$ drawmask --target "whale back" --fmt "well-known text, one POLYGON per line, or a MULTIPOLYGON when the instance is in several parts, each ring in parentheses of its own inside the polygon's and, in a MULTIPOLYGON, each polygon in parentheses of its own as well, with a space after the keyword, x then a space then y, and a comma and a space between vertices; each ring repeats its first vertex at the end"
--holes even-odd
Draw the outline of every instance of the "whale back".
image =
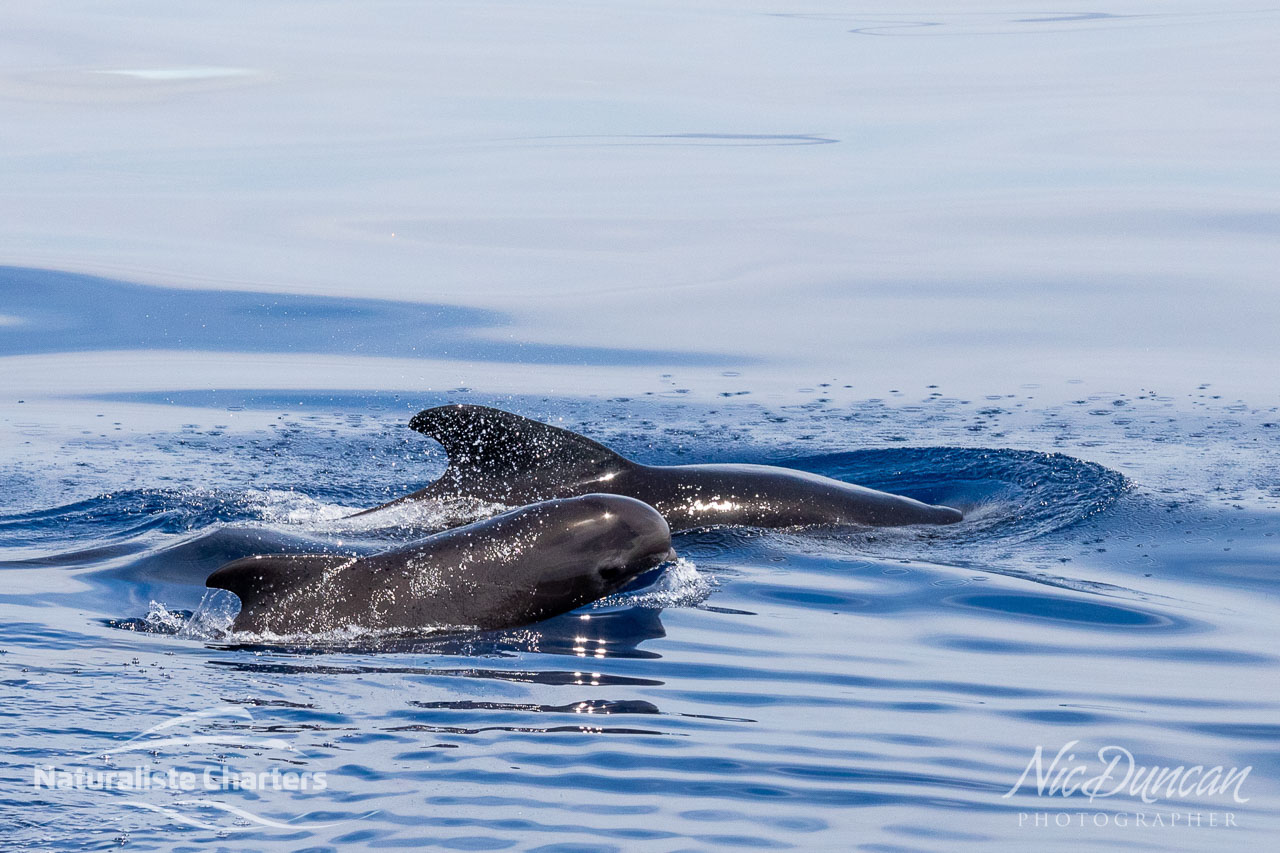
POLYGON ((211 574, 206 580, 206 587, 225 589, 235 594, 241 601, 240 614, 236 621, 236 630, 264 630, 266 615, 293 597, 297 589, 319 586, 337 571, 355 563, 355 557, 327 554, 281 554, 251 556, 232 561, 211 574))
POLYGON ((955 523, 964 517, 960 511, 847 483, 813 473, 776 466, 732 464, 649 466, 631 462, 603 445, 570 431, 493 408, 471 405, 451 405, 424 410, 411 420, 410 427, 440 442, 449 454, 449 465, 442 476, 426 488, 373 509, 369 513, 408 500, 465 498, 514 505, 591 493, 613 493, 638 499, 658 509, 674 530, 713 525, 741 525, 777 527, 817 524, 848 524, 878 526, 955 523))
POLYGON ((509 503, 530 501, 608 489, 601 487, 620 472, 633 468, 635 464, 599 443, 570 431, 497 409, 476 405, 458 404, 426 409, 413 417, 409 427, 439 442, 448 454, 449 464, 445 473, 434 485, 410 497, 422 497, 431 494, 466 494, 490 500, 499 499, 509 503))

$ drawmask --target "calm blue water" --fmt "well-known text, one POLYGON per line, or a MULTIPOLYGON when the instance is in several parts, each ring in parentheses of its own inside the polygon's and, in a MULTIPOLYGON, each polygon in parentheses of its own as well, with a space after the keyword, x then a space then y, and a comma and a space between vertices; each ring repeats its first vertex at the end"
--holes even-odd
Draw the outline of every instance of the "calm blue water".
POLYGON ((5 8, 0 19, 0 573, 0 847, 29 850, 712 850, 1264 849, 1280 830, 1280 401, 1276 396, 1280 201, 1277 12, 1185 2, 1079 9, 1031 4, 788 9, 760 4, 189 4, 138 3, 128 11, 87 3, 5 8), (356 522, 343 516, 423 486, 444 468, 441 449, 405 427, 414 411, 451 400, 492 404, 581 431, 643 462, 748 461, 787 465, 966 509, 963 524, 924 530, 699 530, 675 536, 681 562, 596 605, 523 630, 372 645, 265 646, 220 631, 231 611, 202 582, 220 562, 279 543, 381 549, 460 517, 356 522), (1103 772, 1105 748, 1131 755, 1137 781, 1108 797, 1038 791, 1032 762, 1075 785, 1103 772), (1181 791, 1140 783, 1150 767, 1204 769, 1181 791), (100 783, 40 784, 42 767, 100 783), (1196 788, 1218 766, 1237 783, 1196 788), (149 784, 119 782, 142 766, 149 784))

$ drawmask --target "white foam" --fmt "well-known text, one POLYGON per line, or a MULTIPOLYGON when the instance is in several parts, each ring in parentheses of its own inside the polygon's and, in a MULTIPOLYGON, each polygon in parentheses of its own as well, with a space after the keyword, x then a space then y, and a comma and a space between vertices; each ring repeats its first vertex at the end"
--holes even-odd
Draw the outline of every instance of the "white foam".
POLYGON ((442 530, 487 518, 511 508, 507 505, 468 498, 457 498, 407 501, 370 513, 363 513, 365 508, 318 501, 299 492, 280 490, 254 490, 246 494, 246 504, 253 506, 263 521, 274 525, 306 527, 315 532, 339 533, 348 532, 357 533, 402 528, 442 530))
POLYGON ((367 514, 353 515, 348 514, 327 524, 325 529, 334 532, 358 532, 397 528, 423 528, 438 530, 456 527, 484 519, 511 509, 508 505, 469 498, 451 498, 449 499, 408 501, 367 514))
POLYGON ((678 558, 668 564, 653 585, 634 592, 617 593, 595 602, 594 607, 639 606, 668 608, 673 607, 691 607, 701 603, 709 596, 714 587, 714 582, 698 572, 696 565, 690 559, 678 558))
POLYGON ((333 522, 360 511, 361 508, 343 506, 339 504, 322 502, 298 492, 282 490, 251 490, 244 496, 244 502, 255 509, 262 520, 270 524, 297 526, 314 526, 333 522))
POLYGON ((179 613, 170 610, 162 603, 152 600, 149 605, 149 610, 143 620, 147 632, 155 633, 174 634, 179 633, 186 623, 184 617, 179 613))

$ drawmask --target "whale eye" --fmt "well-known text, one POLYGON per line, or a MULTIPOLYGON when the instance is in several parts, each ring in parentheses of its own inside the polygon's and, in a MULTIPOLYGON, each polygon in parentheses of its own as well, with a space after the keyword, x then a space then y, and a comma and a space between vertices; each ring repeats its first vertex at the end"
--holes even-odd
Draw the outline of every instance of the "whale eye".
POLYGON ((598 570, 601 578, 607 582, 613 582, 622 578, 625 573, 625 568, 621 566, 603 566, 598 570))

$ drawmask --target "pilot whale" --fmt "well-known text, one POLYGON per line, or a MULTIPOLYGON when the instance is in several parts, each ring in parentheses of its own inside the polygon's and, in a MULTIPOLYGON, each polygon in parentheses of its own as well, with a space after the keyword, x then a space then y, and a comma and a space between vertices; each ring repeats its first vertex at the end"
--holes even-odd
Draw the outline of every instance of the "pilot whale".
POLYGON ((441 443, 450 458, 443 476, 423 489, 365 512, 372 512, 409 501, 466 497, 508 505, 593 493, 611 493, 636 498, 658 509, 673 530, 719 525, 774 527, 829 524, 884 526, 950 524, 964 519, 959 511, 793 469, 755 464, 707 464, 656 466, 639 464, 582 435, 498 409, 460 403, 428 409, 412 417, 409 427, 441 443))
POLYGON ((358 629, 391 634, 411 633, 427 629, 498 629, 530 624, 568 611, 612 593, 634 577, 674 557, 668 525, 658 511, 639 501, 618 495, 592 494, 541 502, 442 532, 375 555, 295 554, 253 556, 229 562, 206 578, 207 587, 231 590, 241 601, 241 610, 231 626, 234 631, 295 635, 358 629))

